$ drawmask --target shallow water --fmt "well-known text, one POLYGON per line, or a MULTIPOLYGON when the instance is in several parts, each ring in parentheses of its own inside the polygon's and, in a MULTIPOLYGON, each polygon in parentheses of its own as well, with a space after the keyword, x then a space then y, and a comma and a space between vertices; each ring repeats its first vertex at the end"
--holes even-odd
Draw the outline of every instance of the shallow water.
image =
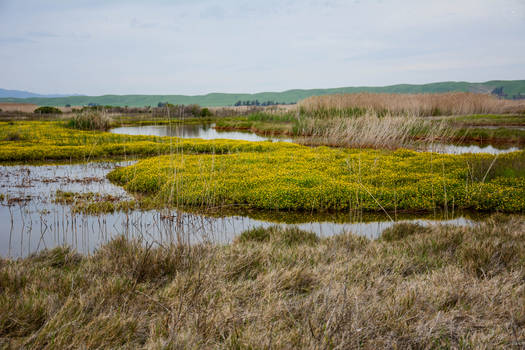
POLYGON ((424 150, 433 152, 449 154, 457 154, 476 153, 480 153, 499 154, 508 153, 521 150, 517 147, 501 147, 501 148, 491 145, 482 146, 476 145, 461 145, 439 144, 431 144, 424 150))
POLYGON ((109 131, 116 134, 138 135, 159 136, 171 136, 185 138, 199 138, 207 140, 216 139, 227 139, 251 141, 265 141, 269 140, 273 141, 292 142, 291 138, 270 137, 260 136, 251 132, 227 131, 219 131, 214 128, 215 124, 174 124, 170 125, 157 125, 135 126, 121 127, 110 129, 109 131))
MULTIPOLYGON (((248 216, 230 214, 224 217, 216 217, 187 213, 175 210, 118 212, 96 216, 84 214, 72 213, 69 206, 55 203, 54 199, 56 191, 89 192, 108 194, 125 199, 131 198, 123 189, 110 183, 105 177, 108 172, 116 167, 130 164, 130 162, 122 163, 97 162, 80 164, 33 166, 0 166, 0 193, 4 197, 0 205, 0 257, 22 257, 43 249, 63 245, 70 245, 82 253, 91 253, 99 246, 117 235, 124 235, 131 238, 138 238, 157 243, 176 242, 196 243, 206 241, 218 243, 228 243, 245 230, 257 227, 265 227, 279 223, 286 225, 292 223, 303 229, 314 232, 321 236, 329 236, 346 232, 351 232, 371 238, 377 238, 385 228, 392 226, 393 222, 386 215, 378 214, 371 216, 348 213, 316 215, 280 212, 275 215, 264 215, 258 211, 248 216)), ((437 213, 433 215, 398 217, 399 221, 415 221, 426 225, 438 222, 459 225, 470 225, 476 221, 460 213, 445 215, 437 213)))

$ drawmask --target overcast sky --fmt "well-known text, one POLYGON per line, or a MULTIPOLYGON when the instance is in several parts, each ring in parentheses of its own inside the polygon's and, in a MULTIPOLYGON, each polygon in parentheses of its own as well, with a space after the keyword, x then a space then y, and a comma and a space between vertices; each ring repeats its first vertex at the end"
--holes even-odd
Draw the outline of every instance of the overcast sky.
POLYGON ((27 90, 39 93, 124 94, 201 94, 211 92, 246 92, 279 91, 295 88, 319 88, 406 83, 424 83, 449 80, 462 81, 483 81, 497 79, 525 79, 525 0, 358 0, 354 1, 262 0, 239 1, 227 0, 159 0, 155 1, 95 0, 0 0, 0 88, 27 90))

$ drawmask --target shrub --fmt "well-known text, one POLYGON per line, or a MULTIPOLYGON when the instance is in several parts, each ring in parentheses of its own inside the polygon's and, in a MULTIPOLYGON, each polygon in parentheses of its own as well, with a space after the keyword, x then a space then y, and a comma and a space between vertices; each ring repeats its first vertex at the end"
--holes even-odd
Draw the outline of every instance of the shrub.
POLYGON ((208 108, 204 107, 206 108, 201 109, 200 114, 201 117, 206 117, 211 116, 213 115, 211 111, 208 108))
POLYGON ((59 109, 55 107, 47 106, 43 106, 34 110, 34 113, 37 114, 62 114, 62 111, 59 109))

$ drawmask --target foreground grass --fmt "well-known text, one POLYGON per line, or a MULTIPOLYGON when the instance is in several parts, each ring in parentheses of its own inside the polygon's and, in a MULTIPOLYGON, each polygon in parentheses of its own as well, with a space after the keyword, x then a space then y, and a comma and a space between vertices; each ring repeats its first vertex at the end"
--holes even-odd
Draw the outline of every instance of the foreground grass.
POLYGON ((282 147, 270 152, 246 152, 218 155, 185 155, 177 154, 146 159, 131 166, 114 170, 108 177, 129 191, 143 195, 141 200, 156 203, 158 207, 169 206, 190 206, 202 209, 229 206, 263 209, 318 211, 326 210, 345 211, 353 209, 372 211, 409 211, 432 210, 436 208, 488 210, 519 212, 525 210, 525 151, 517 152, 496 156, 485 154, 448 155, 416 152, 402 149, 395 151, 333 149, 324 147, 312 148, 298 146, 293 149, 282 143, 282 147))
POLYGON ((6 348, 222 348, 239 349, 280 348, 461 348, 465 349, 522 348, 525 344, 525 224, 522 217, 494 217, 482 225, 473 227, 434 226, 429 228, 411 224, 398 224, 385 233, 383 240, 371 241, 350 234, 321 239, 310 233, 294 229, 268 228, 245 232, 232 244, 224 246, 207 244, 192 246, 182 245, 154 246, 119 238, 102 247, 90 257, 83 257, 67 248, 58 248, 18 260, 0 260, 0 343, 6 348))

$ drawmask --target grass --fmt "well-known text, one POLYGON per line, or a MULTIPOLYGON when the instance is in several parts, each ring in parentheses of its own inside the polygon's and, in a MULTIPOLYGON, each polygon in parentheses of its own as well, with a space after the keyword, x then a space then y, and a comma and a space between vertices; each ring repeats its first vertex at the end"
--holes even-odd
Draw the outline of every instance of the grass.
POLYGON ((0 260, 0 341, 4 347, 17 348, 213 348, 236 349, 275 348, 363 348, 367 349, 390 348, 521 348, 525 343, 525 295, 524 291, 525 229, 523 218, 495 216, 479 226, 471 227, 434 226, 428 228, 410 227, 410 235, 372 241, 349 234, 322 239, 295 229, 288 230, 272 227, 253 233, 244 233, 233 243, 225 246, 206 244, 191 246, 173 244, 159 246, 118 238, 103 246, 90 257, 81 256, 68 248, 55 248, 20 260, 0 260))
POLYGON ((110 126, 110 119, 106 116, 99 112, 88 111, 79 113, 72 118, 68 121, 67 126, 71 128, 83 130, 88 130, 107 131, 110 126))
POLYGON ((416 152, 402 149, 395 151, 332 149, 324 147, 312 148, 298 146, 292 147, 281 143, 271 152, 244 152, 220 155, 207 154, 195 155, 173 155, 150 158, 128 167, 116 169, 108 175, 111 180, 123 186, 128 191, 140 194, 143 200, 155 203, 158 207, 169 206, 187 206, 201 208, 239 207, 276 210, 335 211, 361 210, 370 211, 409 211, 432 210, 438 208, 488 210, 519 212, 525 210, 525 151, 496 156, 481 154, 450 155, 416 152))
POLYGON ((525 115, 512 115, 490 114, 472 114, 474 115, 457 116, 445 117, 442 119, 446 119, 453 123, 456 123, 460 125, 479 126, 525 126, 525 115))
POLYGON ((419 117, 401 116, 394 116, 387 114, 380 116, 375 113, 364 112, 365 114, 354 117, 330 117, 306 116, 298 120, 294 128, 295 135, 305 135, 297 139, 299 143, 310 145, 323 145, 343 147, 362 148, 394 149, 401 148, 415 148, 423 144, 429 144, 436 141, 450 138, 455 132, 443 122, 430 121, 419 117))

